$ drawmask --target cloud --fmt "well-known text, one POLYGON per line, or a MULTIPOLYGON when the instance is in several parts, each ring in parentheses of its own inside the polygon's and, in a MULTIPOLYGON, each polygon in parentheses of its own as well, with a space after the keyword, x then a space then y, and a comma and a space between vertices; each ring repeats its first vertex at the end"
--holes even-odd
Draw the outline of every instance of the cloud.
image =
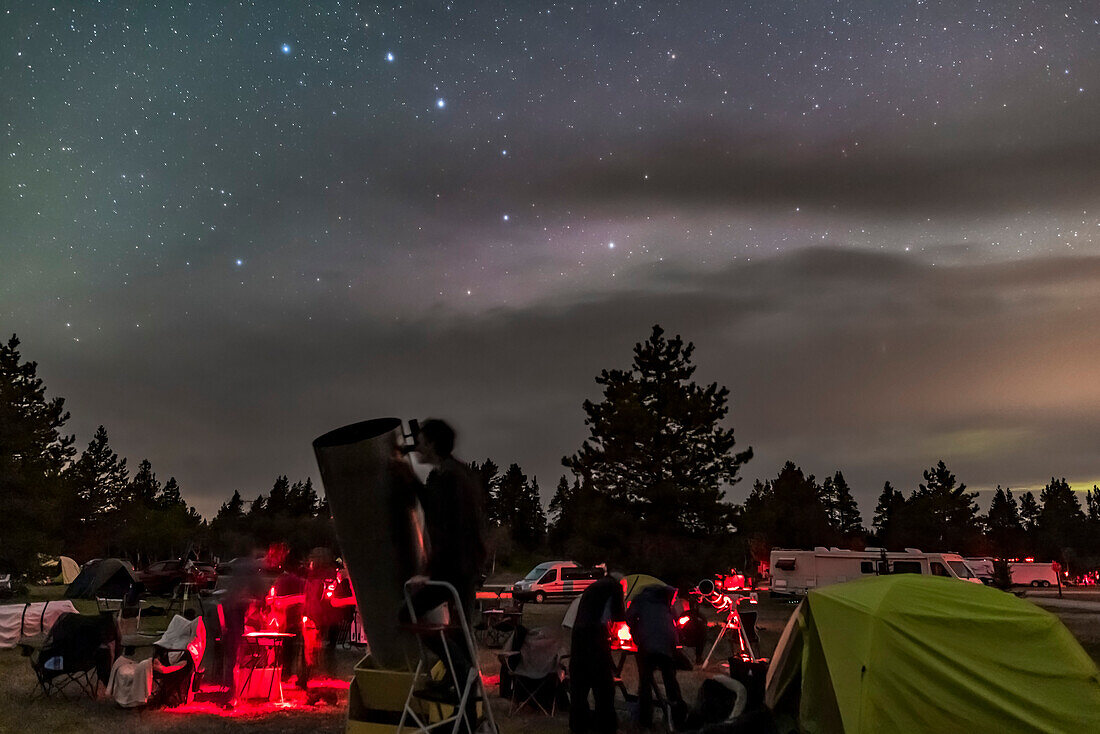
POLYGON ((868 513, 885 479, 904 489, 916 485, 922 470, 942 458, 971 487, 1040 482, 1050 475, 1095 476, 1095 438, 1100 428, 1100 258, 1038 259, 1007 264, 937 267, 877 253, 817 248, 717 271, 647 271, 632 290, 465 315, 441 309, 397 322, 350 300, 315 303, 310 316, 295 306, 270 314, 271 303, 243 303, 233 313, 196 303, 186 319, 166 307, 147 332, 124 329, 103 334, 106 348, 84 353, 78 344, 24 343, 24 355, 38 360, 51 393, 66 396, 80 442, 87 442, 98 423, 106 423, 116 449, 135 462, 148 455, 159 474, 178 476, 189 498, 209 513, 236 488, 248 495, 266 491, 277 474, 315 475, 309 441, 326 430, 356 420, 386 415, 451 418, 460 429, 460 452, 467 458, 519 463, 550 492, 562 470, 559 458, 576 450, 585 436, 581 402, 599 396, 593 378, 604 368, 629 366, 632 343, 644 339, 655 322, 697 344, 698 379, 732 388, 731 420, 741 447, 752 445, 757 455, 744 476, 769 477, 789 458, 819 476, 843 469, 868 513))

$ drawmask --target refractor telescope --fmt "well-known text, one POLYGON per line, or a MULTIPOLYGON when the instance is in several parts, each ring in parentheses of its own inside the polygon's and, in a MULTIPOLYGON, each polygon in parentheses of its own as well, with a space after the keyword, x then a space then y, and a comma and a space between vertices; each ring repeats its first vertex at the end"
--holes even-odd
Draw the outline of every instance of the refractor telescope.
MULTIPOLYGON (((712 579, 708 578, 700 581, 690 593, 713 607, 720 616, 725 615, 720 632, 707 655, 702 667, 706 667, 728 630, 736 630, 738 646, 734 651, 734 656, 744 660, 755 660, 756 656, 749 633, 744 624, 738 606, 742 602, 756 604, 757 600, 755 592, 745 596, 734 589, 732 594, 720 588, 712 579)), ((755 611, 751 616, 753 627, 755 624, 755 611)))

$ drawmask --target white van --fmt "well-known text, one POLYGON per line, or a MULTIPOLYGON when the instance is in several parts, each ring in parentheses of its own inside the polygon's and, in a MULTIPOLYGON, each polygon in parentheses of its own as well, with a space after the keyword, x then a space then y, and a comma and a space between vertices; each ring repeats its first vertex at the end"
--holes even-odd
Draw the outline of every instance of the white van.
POLYGON ((773 594, 804 594, 810 589, 874 575, 909 573, 943 576, 978 583, 982 582, 960 555, 952 553, 926 553, 914 548, 908 548, 903 552, 887 552, 880 548, 869 548, 863 551, 818 547, 813 550, 796 550, 772 549, 770 558, 771 590, 773 594))
POLYGON ((549 561, 537 565, 523 579, 512 585, 512 596, 517 601, 533 601, 540 603, 550 598, 570 598, 579 594, 596 581, 605 575, 604 568, 584 568, 572 561, 549 561))

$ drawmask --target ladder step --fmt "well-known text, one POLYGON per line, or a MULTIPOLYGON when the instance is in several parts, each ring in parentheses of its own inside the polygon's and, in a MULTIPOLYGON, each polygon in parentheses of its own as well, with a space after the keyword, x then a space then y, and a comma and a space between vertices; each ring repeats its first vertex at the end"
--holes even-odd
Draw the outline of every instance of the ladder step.
MULTIPOLYGON (((460 703, 460 695, 454 688, 434 688, 430 687, 413 691, 413 696, 419 699, 435 703, 446 704, 456 706, 460 703)), ((471 690, 467 701, 478 701, 482 700, 481 694, 474 690, 471 690)))

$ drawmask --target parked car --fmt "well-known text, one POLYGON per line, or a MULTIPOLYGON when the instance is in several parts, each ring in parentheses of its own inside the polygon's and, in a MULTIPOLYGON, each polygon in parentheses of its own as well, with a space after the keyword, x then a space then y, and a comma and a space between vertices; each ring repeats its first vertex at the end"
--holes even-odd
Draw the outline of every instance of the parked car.
POLYGON ((214 567, 209 564, 197 563, 188 568, 186 562, 178 559, 155 562, 137 574, 138 580, 142 582, 147 593, 154 595, 166 595, 172 593, 180 583, 187 582, 193 583, 196 589, 212 588, 215 584, 218 577, 214 567))
POLYGON ((604 568, 583 568, 573 561, 548 561, 538 565, 521 580, 515 583, 512 588, 513 598, 518 601, 533 601, 540 603, 550 598, 568 599, 578 595, 606 574, 604 568))
POLYGON ((266 563, 264 555, 257 558, 249 556, 239 556, 217 564, 215 572, 219 575, 233 575, 243 568, 247 567, 251 569, 266 569, 266 563))
POLYGON ((7 597, 12 596, 13 590, 12 577, 10 573, 0 573, 0 597, 7 597))

